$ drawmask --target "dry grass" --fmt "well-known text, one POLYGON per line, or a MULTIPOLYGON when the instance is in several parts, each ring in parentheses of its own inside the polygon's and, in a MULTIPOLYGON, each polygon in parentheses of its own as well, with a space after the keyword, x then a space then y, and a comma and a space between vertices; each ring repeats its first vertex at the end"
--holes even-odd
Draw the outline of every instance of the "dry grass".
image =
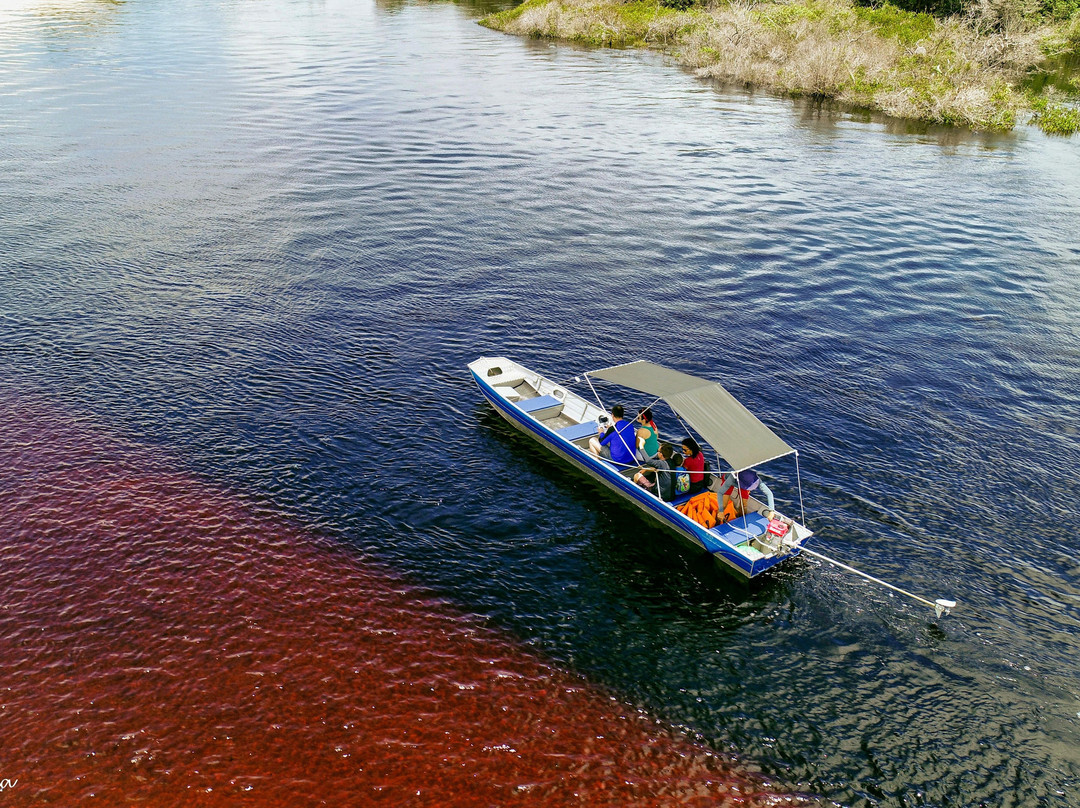
POLYGON ((979 0, 966 17, 935 20, 925 16, 857 9, 847 0, 801 0, 753 2, 742 0, 679 12, 651 3, 596 0, 530 0, 522 6, 487 19, 484 23, 511 33, 610 46, 645 46, 666 49, 703 76, 798 95, 828 98, 902 117, 988 129, 1010 129, 1029 102, 1017 88, 1027 70, 1041 62, 1051 29, 1037 27, 1003 0, 979 0))
POLYGON ((512 10, 519 13, 510 18, 505 26, 494 26, 509 33, 542 38, 563 39, 605 46, 624 46, 641 45, 665 47, 675 44, 681 30, 692 23, 695 15, 666 9, 660 5, 636 8, 642 4, 600 3, 555 0, 551 2, 537 2, 533 1, 512 10))
POLYGON ((687 37, 682 58, 704 76, 778 89, 789 93, 839 98, 849 91, 864 96, 870 86, 884 78, 901 53, 896 43, 882 41, 867 30, 856 27, 844 32, 836 32, 833 17, 823 15, 817 18, 799 17, 785 25, 777 23, 757 6, 746 2, 717 7, 708 15, 707 20, 687 37))

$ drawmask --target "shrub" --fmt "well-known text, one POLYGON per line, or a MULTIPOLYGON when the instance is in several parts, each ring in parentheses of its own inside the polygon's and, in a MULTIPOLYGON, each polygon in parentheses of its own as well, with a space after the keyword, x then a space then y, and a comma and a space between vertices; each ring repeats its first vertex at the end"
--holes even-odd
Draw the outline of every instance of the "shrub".
MULTIPOLYGON (((965 11, 966 7, 964 0, 891 0, 891 4, 900 10, 920 14, 932 15, 936 17, 944 17, 961 14, 965 11)), ((856 5, 866 8, 875 9, 884 5, 878 0, 855 0, 856 5)), ((1062 0, 1066 3, 1071 0, 1062 0)))
POLYGON ((814 21, 820 19, 825 11, 822 7, 811 4, 801 4, 797 2, 787 4, 762 4, 754 8, 755 15, 770 28, 777 30, 787 28, 797 21, 802 20, 814 21))
POLYGON ((479 24, 498 30, 503 30, 528 11, 544 6, 549 0, 527 0, 519 5, 492 14, 480 20, 479 24))
POLYGON ((1032 100, 1032 107, 1034 111, 1033 122, 1043 130, 1049 134, 1063 135, 1068 136, 1080 131, 1080 110, 1060 104, 1052 103, 1045 98, 1040 97, 1032 100))
POLYGON ((1080 10, 1074 12, 1070 19, 1063 29, 1063 36, 1068 46, 1074 54, 1080 57, 1080 10))
POLYGON ((1080 11, 1080 0, 1042 0, 1041 10, 1044 15, 1058 21, 1065 21, 1080 11))
POLYGON ((966 11, 966 16, 977 31, 984 33, 1000 33, 1011 34, 1031 27, 1031 23, 1036 20, 1042 0, 969 0, 966 11))
POLYGON ((901 9, 891 3, 885 3, 876 7, 857 7, 856 12, 859 17, 877 29, 877 34, 883 38, 893 38, 905 45, 911 46, 929 37, 936 27, 936 22, 930 14, 901 9))

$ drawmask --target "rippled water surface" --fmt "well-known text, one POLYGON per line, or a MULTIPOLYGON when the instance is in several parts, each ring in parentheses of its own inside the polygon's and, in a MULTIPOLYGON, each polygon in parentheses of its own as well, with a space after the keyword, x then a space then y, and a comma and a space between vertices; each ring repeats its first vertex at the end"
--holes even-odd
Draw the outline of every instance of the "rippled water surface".
MULTIPOLYGON (((783 804, 813 799, 853 806, 1080 805, 1080 573, 1076 495, 1080 460, 1080 146, 1023 129, 1004 137, 921 130, 702 84, 655 57, 518 40, 476 26, 480 7, 422 3, 198 2, 159 3, 4 0, 0 17, 0 778, 19 781, 0 798, 8 804, 73 804, 95 796, 155 804, 783 804), (745 587, 517 438, 483 403, 463 366, 481 354, 506 354, 559 378, 640 356, 720 379, 800 452, 805 504, 818 549, 923 595, 961 601, 948 620, 807 557, 745 587)), ((781 499, 791 495, 789 472, 770 480, 781 499)))

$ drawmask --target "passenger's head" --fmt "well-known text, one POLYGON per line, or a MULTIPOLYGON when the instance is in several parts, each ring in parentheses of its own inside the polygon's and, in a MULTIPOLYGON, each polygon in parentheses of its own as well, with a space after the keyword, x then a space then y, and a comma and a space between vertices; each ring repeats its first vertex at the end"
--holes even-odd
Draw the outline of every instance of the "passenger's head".
POLYGON ((638 416, 639 420, 643 423, 648 423, 653 421, 653 414, 651 408, 647 407, 639 410, 638 416))
POLYGON ((696 457, 701 451, 700 447, 696 441, 692 437, 688 436, 682 442, 682 448, 686 454, 692 457, 696 457))
POLYGON ((674 453, 673 447, 668 443, 662 443, 659 448, 659 453, 664 460, 670 462, 674 453))
POLYGON ((621 405, 615 404, 611 410, 611 414, 617 419, 623 418, 625 413, 624 409, 621 405))

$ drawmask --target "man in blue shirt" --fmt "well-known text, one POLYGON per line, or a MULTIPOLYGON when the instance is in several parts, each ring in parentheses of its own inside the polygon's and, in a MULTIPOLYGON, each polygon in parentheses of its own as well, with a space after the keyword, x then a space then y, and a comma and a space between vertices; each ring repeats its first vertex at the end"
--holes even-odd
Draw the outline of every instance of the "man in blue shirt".
MULTIPOLYGON (((611 414, 615 420, 614 425, 609 426, 599 439, 595 438, 590 439, 590 449, 595 455, 612 460, 616 463, 624 465, 636 465, 636 430, 633 422, 625 419, 624 409, 620 404, 612 407, 611 414)), ((598 427, 598 433, 602 432, 602 427, 598 427)))

